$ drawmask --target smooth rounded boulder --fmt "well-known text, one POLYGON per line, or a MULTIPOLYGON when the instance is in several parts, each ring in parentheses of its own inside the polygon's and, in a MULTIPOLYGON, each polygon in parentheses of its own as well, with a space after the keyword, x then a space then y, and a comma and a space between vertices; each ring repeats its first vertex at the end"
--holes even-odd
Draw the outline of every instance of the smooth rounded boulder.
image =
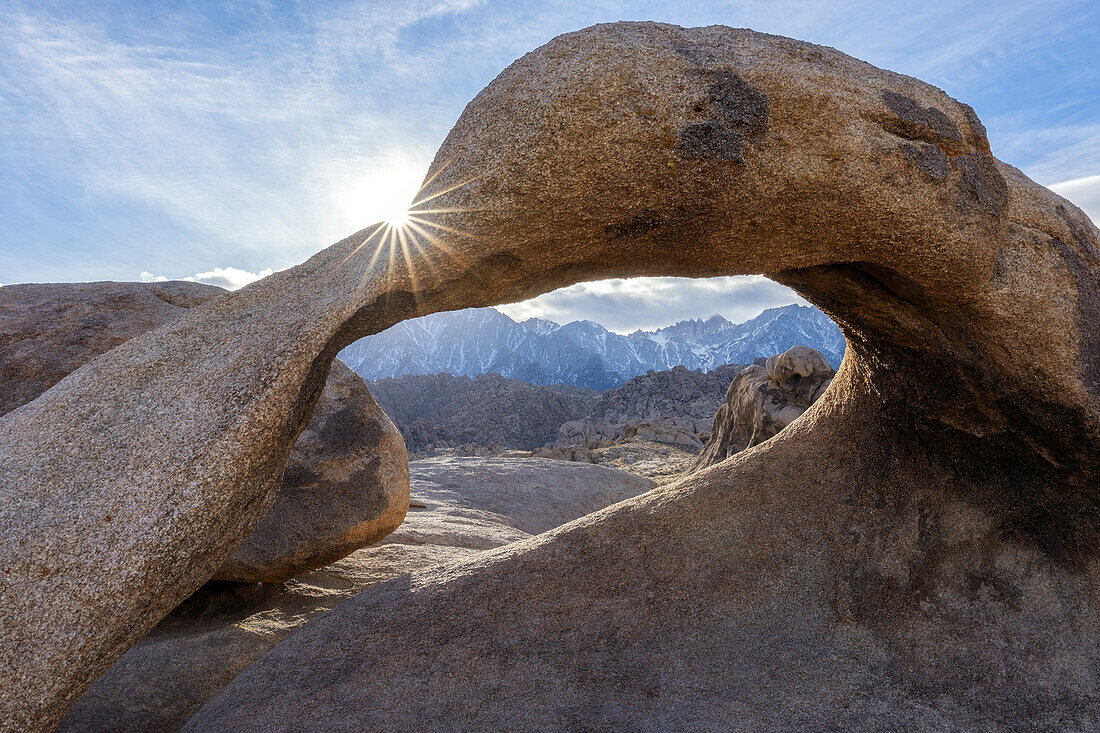
POLYGON ((205 284, 182 281, 147 283, 120 283, 22 284, 0 287, 0 416, 31 401, 88 361, 134 337, 174 320, 188 309, 226 293, 223 289, 205 284))
POLYGON ((341 362, 335 360, 311 420, 295 442, 273 504, 250 533, 215 572, 214 579, 234 581, 278 583, 326 565, 387 536, 401 525, 409 506, 409 470, 404 441, 399 431, 371 396, 362 378, 341 362))
POLYGON ((1098 702, 1100 487, 1100 232, 1076 207, 994 158, 978 116, 940 90, 819 46, 744 30, 623 22, 566 34, 515 62, 471 102, 436 155, 405 230, 372 226, 294 267, 196 309, 93 360, 30 403, 0 418, 0 555, 6 568, 0 617, 1 703, 8 718, 29 729, 51 726, 95 676, 218 567, 267 510, 292 443, 308 419, 334 354, 354 339, 428 312, 519 300, 581 280, 648 275, 707 276, 760 273, 795 289, 840 324, 850 344, 832 387, 788 431, 719 465, 473 561, 379 585, 305 628, 248 669, 188 723, 192 730, 337 728, 710 730, 729 726, 941 729, 985 727, 1090 728, 1098 702))

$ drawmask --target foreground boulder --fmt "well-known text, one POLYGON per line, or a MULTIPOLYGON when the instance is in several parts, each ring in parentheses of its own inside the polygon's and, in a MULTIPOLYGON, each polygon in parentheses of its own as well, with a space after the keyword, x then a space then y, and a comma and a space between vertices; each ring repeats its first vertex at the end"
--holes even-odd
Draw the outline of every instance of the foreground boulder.
POLYGON ((601 729, 712 730, 726 727, 883 729, 1092 728, 1099 704, 1100 560, 1100 232, 1077 208, 994 158, 974 110, 917 80, 880 70, 827 48, 744 30, 623 23, 566 34, 514 63, 471 102, 436 155, 408 232, 374 226, 283 272, 192 309, 177 321, 111 349, 0 421, 0 591, 0 706, 16 728, 50 727, 98 674, 219 567, 268 509, 291 447, 310 416, 335 353, 355 339, 427 312, 518 300, 581 280, 642 275, 703 276, 764 273, 816 303, 845 330, 850 347, 831 388, 788 431, 723 463, 533 538, 372 588, 310 625, 247 669, 189 722, 191 729, 601 729))
POLYGON ((768 358, 765 366, 751 365, 740 371, 728 388, 725 400, 715 415, 708 440, 689 468, 692 472, 713 465, 740 451, 763 442, 777 434, 805 412, 825 391, 836 373, 819 351, 803 346, 795 346, 783 353, 768 358))
POLYGON ((139 335, 173 321, 190 308, 224 294, 223 288, 198 283, 174 281, 151 283, 117 283, 27 284, 6 286, 0 289, 0 416, 33 400, 62 379, 92 359, 139 335))
MULTIPOLYGON (((401 436, 370 395, 363 380, 341 362, 335 362, 310 422, 293 447, 277 498, 254 530, 213 575, 218 579, 248 582, 279 582, 330 563, 386 535, 400 524, 408 505, 407 461, 401 436)), ((94 283, 5 286, 0 292, 0 414, 32 400, 85 363, 132 338, 180 318, 187 310, 226 293, 222 288, 191 282, 131 283, 100 282, 94 283)))
POLYGON ((335 360, 309 424, 294 443, 275 501, 245 540, 218 569, 213 578, 243 582, 281 582, 330 563, 386 536, 402 524, 409 504, 409 473, 404 443, 400 433, 370 395, 362 378, 341 362, 335 360))
POLYGON ((650 481, 598 466, 530 458, 435 458, 410 463, 412 507, 404 524, 380 543, 359 550, 333 564, 281 585, 209 584, 178 607, 91 686, 62 722, 60 731, 169 731, 179 729, 195 712, 247 666, 313 618, 371 586, 412 571, 451 561, 470 559, 482 551, 524 539, 650 489, 650 481))

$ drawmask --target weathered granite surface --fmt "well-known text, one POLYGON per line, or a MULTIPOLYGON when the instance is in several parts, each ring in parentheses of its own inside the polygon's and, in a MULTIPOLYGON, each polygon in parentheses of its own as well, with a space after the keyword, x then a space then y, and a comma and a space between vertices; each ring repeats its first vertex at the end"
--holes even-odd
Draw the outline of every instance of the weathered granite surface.
POLYGON ((735 453, 763 442, 776 435, 804 413, 826 391, 836 373, 821 353, 807 346, 794 346, 783 353, 766 358, 765 366, 753 364, 740 371, 729 386, 724 401, 715 414, 707 441, 687 470, 694 471, 719 463, 735 453))
POLYGON ((104 731, 165 733, 179 728, 206 702, 252 662, 314 618, 369 587, 416 570, 471 557, 480 552, 523 539, 649 490, 651 482, 633 475, 597 466, 533 458, 436 458, 410 462, 412 503, 407 520, 392 534, 376 544, 358 550, 335 563, 283 584, 255 585, 209 583, 173 611, 94 683, 66 716, 59 729, 67 733, 104 731))
MULTIPOLYGON (((327 564, 388 534, 400 524, 408 507, 407 455, 400 433, 372 397, 364 381, 342 362, 335 361, 310 423, 293 446, 276 500, 250 535, 215 573, 214 578, 244 582, 279 582, 327 564)), ((134 337, 178 319, 190 309, 228 292, 219 287, 184 281, 148 283, 110 282, 59 284, 26 284, 0 288, 0 415, 30 401, 87 362, 134 337)))
POLYGON ((355 338, 430 311, 522 299, 578 280, 641 275, 704 276, 762 272, 816 302, 843 327, 850 346, 830 391, 787 431, 717 466, 532 539, 378 586, 318 620, 254 664, 188 723, 191 730, 337 728, 711 730, 725 726, 942 729, 1096 727, 1100 654, 1100 488, 1100 232, 1079 210, 992 156, 974 110, 920 81, 874 68, 831 49, 743 30, 623 22, 564 35, 515 62, 470 103, 433 161, 411 243, 376 227, 106 353, 0 421, 0 558, 5 568, 0 627, 3 714, 23 727, 49 727, 100 672, 213 571, 261 517, 336 352, 355 338))

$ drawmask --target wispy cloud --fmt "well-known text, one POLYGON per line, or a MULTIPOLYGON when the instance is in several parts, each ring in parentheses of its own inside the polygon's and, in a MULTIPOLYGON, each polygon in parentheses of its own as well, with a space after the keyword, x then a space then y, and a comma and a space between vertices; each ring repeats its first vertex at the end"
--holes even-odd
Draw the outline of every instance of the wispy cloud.
MULTIPOLYGON (((987 124, 996 154, 1093 212, 1098 211, 1090 178, 1100 173, 1100 73, 1092 62, 1100 38, 1100 6, 1092 0, 1005 0, 997 5, 940 0, 918 3, 871 0, 716 0, 642 0, 628 5, 612 0, 323 0, 310 4, 254 2, 175 4, 171 10, 135 0, 119 0, 106 11, 94 4, 0 0, 0 197, 9 207, 0 216, 0 275, 5 280, 123 278, 141 269, 156 273, 252 273, 291 265, 327 244, 382 217, 419 180, 440 141, 468 101, 510 61, 561 32, 618 19, 650 19, 687 25, 727 24, 822 42, 884 67, 922 77, 975 106, 987 124)), ((537 299, 539 313, 564 321, 613 302, 639 313, 639 323, 616 321, 623 330, 718 311, 735 318, 731 298, 771 306, 770 291, 725 286, 716 293, 690 282, 660 287, 655 280, 640 291, 628 286, 618 295, 592 288, 537 299)))
POLYGON ((349 201, 348 191, 398 165, 419 182, 438 139, 411 133, 405 121, 390 116, 384 104, 371 97, 371 75, 383 70, 325 64, 326 48, 363 49, 382 24, 391 35, 396 27, 471 7, 471 2, 415 3, 391 6, 400 22, 379 3, 353 27, 358 39, 333 39, 337 25, 319 24, 312 35, 296 37, 262 27, 246 46, 197 47, 187 37, 140 44, 121 40, 96 19, 61 18, 25 8, 0 9, 0 102, 6 118, 0 132, 0 168, 28 171, 48 160, 51 175, 73 182, 105 205, 112 199, 140 201, 191 231, 195 249, 216 252, 229 245, 249 261, 286 266, 345 234, 377 220, 370 198, 349 201))
POLYGON ((661 277, 605 280, 578 284, 550 292, 527 301, 497 307, 515 320, 538 317, 564 323, 576 320, 595 320, 611 330, 624 333, 639 329, 659 328, 681 320, 720 314, 735 322, 747 320, 766 308, 806 301, 789 289, 761 276, 742 276, 699 279, 661 277))

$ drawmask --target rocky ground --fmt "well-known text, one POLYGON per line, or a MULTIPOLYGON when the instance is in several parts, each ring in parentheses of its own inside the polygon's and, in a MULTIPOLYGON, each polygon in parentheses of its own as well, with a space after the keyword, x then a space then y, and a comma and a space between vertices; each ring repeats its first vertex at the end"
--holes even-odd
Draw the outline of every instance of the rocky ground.
POLYGON ((680 445, 639 438, 630 438, 600 447, 586 449, 575 458, 569 459, 583 461, 624 471, 652 480, 656 484, 661 485, 677 479, 687 470, 698 455, 697 451, 680 445))
POLYGON ((303 625, 369 587, 426 567, 475 558, 478 553, 526 538, 648 490, 653 485, 645 479, 603 467, 543 459, 541 458, 435 458, 410 462, 411 499, 405 523, 380 543, 361 549, 332 564, 283 583, 269 584, 210 583, 178 607, 94 684, 62 722, 61 731, 176 731, 208 700, 250 664, 303 625))

